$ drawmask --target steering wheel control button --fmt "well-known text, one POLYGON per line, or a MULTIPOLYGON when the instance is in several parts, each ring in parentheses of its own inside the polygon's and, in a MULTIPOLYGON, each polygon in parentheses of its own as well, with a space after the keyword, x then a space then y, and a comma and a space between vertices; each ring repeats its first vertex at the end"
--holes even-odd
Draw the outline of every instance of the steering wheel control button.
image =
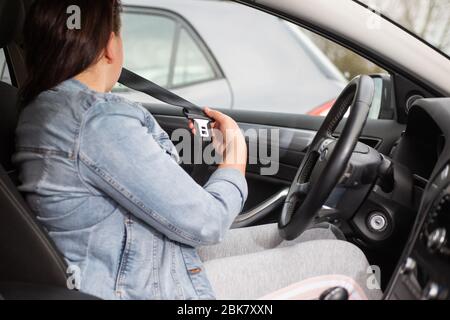
POLYGON ((447 240, 447 233, 445 228, 438 228, 429 234, 427 244, 428 249, 432 252, 440 252, 443 248, 444 250, 447 240))
POLYGON ((368 225, 370 230, 374 232, 379 233, 383 232, 387 229, 388 223, 386 216, 381 213, 378 212, 371 214, 368 220, 368 225))

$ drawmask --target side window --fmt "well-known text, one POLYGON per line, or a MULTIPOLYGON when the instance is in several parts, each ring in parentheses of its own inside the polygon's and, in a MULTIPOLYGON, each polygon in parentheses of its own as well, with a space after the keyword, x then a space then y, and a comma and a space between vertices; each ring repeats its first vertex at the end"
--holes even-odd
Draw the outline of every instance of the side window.
POLYGON ((8 68, 6 61, 5 55, 3 50, 0 50, 0 81, 5 82, 9 84, 11 84, 11 80, 8 68))
POLYGON ((309 54, 309 62, 304 63, 312 63, 316 65, 324 77, 322 80, 323 87, 331 86, 335 89, 329 93, 331 100, 315 107, 306 112, 308 115, 325 116, 331 108, 343 85, 358 75, 365 74, 379 75, 374 79, 376 90, 374 100, 369 115, 369 119, 388 118, 392 118, 394 114, 390 104, 383 100, 383 78, 390 77, 389 73, 377 65, 348 49, 312 32, 291 23, 284 22, 287 27, 292 31, 298 41, 302 43, 302 49, 309 54))
MULTIPOLYGON (((159 1, 158 9, 127 7, 123 15, 123 36, 125 51, 125 67, 169 89, 198 104, 216 108, 325 116, 333 105, 336 99, 350 80, 358 74, 381 74, 376 102, 370 113, 371 118, 392 118, 394 114, 387 94, 382 96, 385 81, 389 83, 389 73, 366 59, 339 45, 301 27, 247 6, 225 1, 187 1, 182 6, 159 1), (229 16, 234 17, 230 24, 229 16)), ((121 87, 127 97, 142 102, 150 102, 149 97, 121 87)))
POLYGON ((179 41, 177 49, 174 71, 173 86, 176 87, 184 86, 198 82, 211 80, 215 78, 215 75, 212 67, 197 43, 194 40, 185 28, 182 28, 179 35, 179 41))
POLYGON ((176 21, 165 16, 157 15, 134 13, 125 13, 123 16, 123 25, 122 34, 124 45, 125 59, 124 66, 142 76, 164 87, 169 87, 170 82, 171 64, 174 51, 174 45, 177 27, 176 21))
MULTIPOLYGON (((171 89, 189 86, 201 82, 217 79, 216 69, 211 63, 197 37, 181 22, 179 17, 154 10, 146 11, 127 11, 122 14, 122 34, 125 55, 124 66, 145 78, 150 80, 161 86, 171 89)), ((115 90, 126 89, 120 86, 115 90)))

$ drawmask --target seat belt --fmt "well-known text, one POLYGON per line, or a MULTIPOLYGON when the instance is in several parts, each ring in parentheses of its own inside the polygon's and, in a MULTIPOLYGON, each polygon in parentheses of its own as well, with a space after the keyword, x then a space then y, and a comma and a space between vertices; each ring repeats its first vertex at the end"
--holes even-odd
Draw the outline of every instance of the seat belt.
POLYGON ((188 101, 164 88, 123 67, 119 82, 123 85, 134 90, 141 92, 170 105, 179 107, 183 109, 183 113, 187 119, 192 120, 195 125, 197 133, 204 139, 208 139, 211 137, 210 130, 210 124, 213 120, 205 114, 202 108, 188 101))

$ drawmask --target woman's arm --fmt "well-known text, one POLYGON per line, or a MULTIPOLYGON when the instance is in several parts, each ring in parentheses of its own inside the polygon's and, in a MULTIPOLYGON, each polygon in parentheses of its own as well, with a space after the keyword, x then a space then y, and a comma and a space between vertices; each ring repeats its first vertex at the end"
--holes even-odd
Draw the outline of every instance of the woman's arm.
POLYGON ((210 245, 220 242, 226 232, 242 209, 247 197, 247 184, 242 171, 232 167, 224 167, 214 173, 204 188, 198 185, 158 144, 142 121, 142 111, 126 104, 113 106, 104 104, 95 106, 90 112, 81 131, 79 156, 80 174, 85 181, 110 197, 131 213, 171 239, 191 246, 210 245))

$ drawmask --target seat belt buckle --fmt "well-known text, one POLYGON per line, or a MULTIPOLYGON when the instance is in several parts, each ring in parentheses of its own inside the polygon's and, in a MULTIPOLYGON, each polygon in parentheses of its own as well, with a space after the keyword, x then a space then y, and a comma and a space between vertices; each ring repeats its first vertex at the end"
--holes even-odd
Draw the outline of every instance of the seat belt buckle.
POLYGON ((185 115, 188 119, 193 121, 197 134, 202 138, 206 140, 211 138, 212 137, 211 132, 211 125, 210 125, 213 120, 205 116, 200 115, 187 112, 185 112, 185 115))

